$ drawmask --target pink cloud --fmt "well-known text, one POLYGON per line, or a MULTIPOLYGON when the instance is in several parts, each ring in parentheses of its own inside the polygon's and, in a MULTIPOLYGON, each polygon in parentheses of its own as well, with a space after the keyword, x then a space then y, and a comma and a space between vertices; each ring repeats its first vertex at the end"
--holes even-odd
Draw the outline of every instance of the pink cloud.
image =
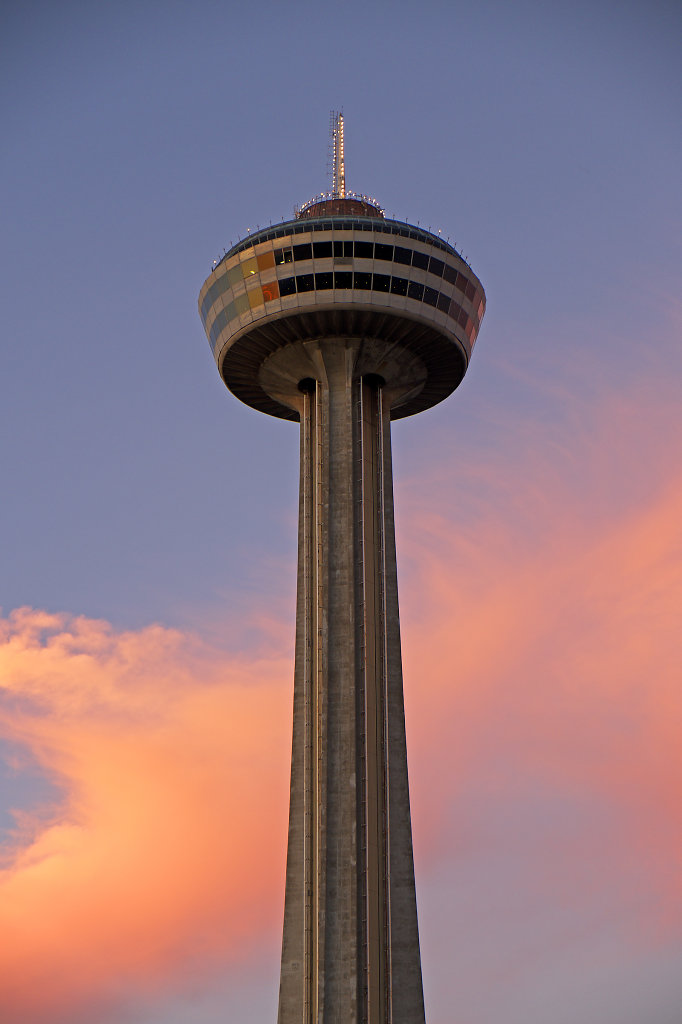
MULTIPOLYGON (((682 620, 682 439, 670 433, 676 407, 662 386, 656 395, 623 396, 583 412, 583 436, 540 436, 535 450, 518 445, 519 436, 509 437, 503 453, 485 453, 471 466, 463 456, 450 458, 440 477, 431 476, 427 505, 413 481, 400 494, 401 604, 417 867, 426 888, 429 878, 475 878, 469 917, 457 901, 445 916, 465 934, 473 934, 490 911, 491 890, 500 902, 490 921, 484 969, 448 973, 448 987, 496 984, 492 965, 525 962, 529 978, 537 979, 553 956, 553 969, 597 932, 609 932, 614 958, 626 959, 625 947, 651 948, 682 939, 682 889, 677 862, 682 838, 682 711, 679 625, 682 620)), ((440 941, 457 942, 451 932, 440 941)))
POLYGON ((24 814, 0 876, 0 934, 11 939, 0 944, 0 1005, 3 1019, 29 1023, 71 1019, 121 986, 153 984, 184 962, 226 957, 239 961, 277 920, 282 901, 288 784, 282 765, 288 762, 291 668, 288 658, 233 659, 191 637, 156 626, 136 632, 118 633, 103 622, 20 609, 1 622, 0 673, 6 693, 0 726, 5 735, 26 746, 47 775, 60 785, 64 797, 46 819, 24 814))

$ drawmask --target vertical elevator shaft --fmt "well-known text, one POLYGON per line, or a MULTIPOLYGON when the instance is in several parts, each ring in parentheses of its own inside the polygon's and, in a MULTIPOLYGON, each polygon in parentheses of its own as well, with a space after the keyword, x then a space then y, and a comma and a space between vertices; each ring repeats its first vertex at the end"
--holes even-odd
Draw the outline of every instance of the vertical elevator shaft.
POLYGON ((360 343, 319 342, 307 347, 316 376, 301 381, 301 460, 294 719, 287 873, 278 1024, 423 1024, 424 1016, 415 897, 404 724, 390 450, 390 410, 381 377, 356 373, 360 343))

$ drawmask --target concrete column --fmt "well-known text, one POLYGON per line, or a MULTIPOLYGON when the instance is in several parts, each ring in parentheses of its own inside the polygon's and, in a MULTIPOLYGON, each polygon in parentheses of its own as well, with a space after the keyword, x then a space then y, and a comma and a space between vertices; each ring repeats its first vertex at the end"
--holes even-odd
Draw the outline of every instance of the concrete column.
POLYGON ((413 869, 403 705, 391 470, 389 390, 378 376, 359 373, 361 341, 305 342, 305 356, 310 375, 300 383, 301 463, 294 719, 287 874, 278 1023, 286 1024, 424 1024, 424 1016, 413 869))

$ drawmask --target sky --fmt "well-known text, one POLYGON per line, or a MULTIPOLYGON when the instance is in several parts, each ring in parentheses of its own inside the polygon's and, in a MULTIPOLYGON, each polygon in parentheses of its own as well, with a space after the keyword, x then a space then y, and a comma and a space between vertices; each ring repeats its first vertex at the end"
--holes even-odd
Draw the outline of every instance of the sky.
POLYGON ((2 363, 0 417, 0 1017, 5 1024, 207 1024, 275 1021, 283 902, 292 696, 298 441, 296 425, 262 416, 231 397, 219 379, 197 312, 197 294, 215 259, 250 230, 291 217, 293 208, 327 187, 328 111, 345 111, 347 186, 377 196, 389 215, 441 231, 468 260, 487 291, 487 311, 466 378, 452 399, 393 428, 397 537, 409 766, 425 1000, 428 1024, 679 1024, 682 1012, 682 709, 679 626, 682 609, 682 302, 680 298, 682 11, 676 2, 442 2, 242 4, 207 0, 103 4, 8 2, 0 10, 0 315, 2 363))

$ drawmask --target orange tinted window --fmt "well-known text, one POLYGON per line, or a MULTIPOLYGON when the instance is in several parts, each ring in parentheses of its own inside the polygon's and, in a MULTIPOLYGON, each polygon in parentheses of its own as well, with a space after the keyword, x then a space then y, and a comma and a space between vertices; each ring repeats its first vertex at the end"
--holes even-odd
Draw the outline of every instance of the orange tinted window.
POLYGON ((261 271, 275 267, 274 256, 274 252, 265 252, 257 255, 257 260, 258 270, 261 271))
POLYGON ((278 283, 276 280, 262 285, 262 289, 264 301, 270 301, 279 297, 279 290, 278 283))

